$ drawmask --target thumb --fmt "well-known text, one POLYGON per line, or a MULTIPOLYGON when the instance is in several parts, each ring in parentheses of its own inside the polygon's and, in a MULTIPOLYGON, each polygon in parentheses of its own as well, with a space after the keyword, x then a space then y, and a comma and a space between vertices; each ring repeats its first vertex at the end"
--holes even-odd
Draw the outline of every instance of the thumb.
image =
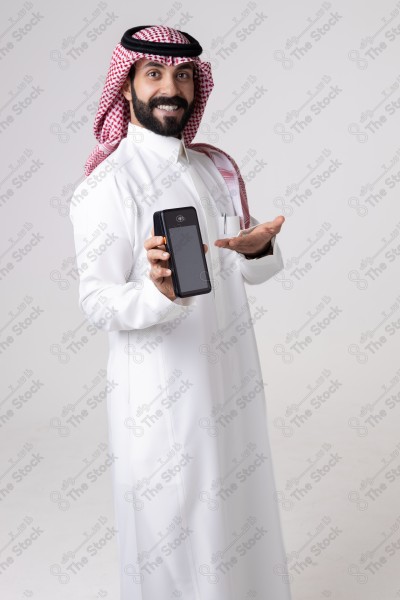
POLYGON ((205 254, 206 252, 207 254, 208 249, 208 245, 207 244, 203 244, 205 254))

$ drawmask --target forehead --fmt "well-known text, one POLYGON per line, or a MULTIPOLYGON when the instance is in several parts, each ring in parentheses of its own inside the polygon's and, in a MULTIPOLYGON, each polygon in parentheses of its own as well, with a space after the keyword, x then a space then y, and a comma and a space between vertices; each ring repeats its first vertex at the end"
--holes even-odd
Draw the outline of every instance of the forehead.
POLYGON ((158 61, 150 60, 146 58, 138 59, 135 64, 137 69, 144 69, 150 67, 156 67, 161 69, 161 70, 165 69, 172 70, 189 69, 194 70, 194 65, 193 61, 181 62, 176 65, 167 65, 162 63, 158 61))

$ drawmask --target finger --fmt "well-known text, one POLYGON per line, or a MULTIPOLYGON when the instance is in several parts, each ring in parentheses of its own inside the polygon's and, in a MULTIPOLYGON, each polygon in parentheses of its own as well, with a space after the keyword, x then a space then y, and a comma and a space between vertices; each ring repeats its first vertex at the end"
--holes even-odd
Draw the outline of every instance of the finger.
POLYGON ((163 240, 164 240, 163 236, 153 236, 145 240, 144 245, 145 249, 148 250, 159 246, 164 248, 165 250, 165 244, 163 244, 163 240))
POLYGON ((224 247, 228 246, 229 241, 235 238, 222 238, 224 239, 219 239, 215 240, 214 245, 216 245, 219 247, 224 247))
POLYGON ((274 235, 280 231, 281 227, 285 221, 285 217, 282 215, 278 215, 274 220, 270 222, 266 222, 264 225, 266 226, 266 230, 274 235))
POLYGON ((205 254, 206 252, 207 254, 208 249, 208 245, 207 244, 203 244, 205 254))
POLYGON ((270 225, 268 228, 268 232, 274 234, 279 233, 280 230, 284 221, 281 220, 280 217, 277 217, 270 225))
POLYGON ((147 253, 147 257, 150 262, 153 262, 162 261, 166 263, 170 255, 162 249, 149 249, 147 253))
POLYGON ((150 273, 150 277, 155 280, 157 280, 165 278, 171 276, 171 270, 160 264, 156 264, 151 268, 150 273))

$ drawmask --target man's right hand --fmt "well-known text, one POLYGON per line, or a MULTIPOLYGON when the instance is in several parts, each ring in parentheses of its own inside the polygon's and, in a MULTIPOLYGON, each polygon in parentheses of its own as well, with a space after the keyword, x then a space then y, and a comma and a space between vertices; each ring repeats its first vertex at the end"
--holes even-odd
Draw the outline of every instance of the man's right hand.
MULTIPOLYGON (((154 228, 152 228, 151 233, 152 235, 144 242, 144 247, 147 251, 147 258, 151 267, 149 273, 150 278, 162 294, 172 301, 176 299, 174 291, 168 259, 170 254, 166 252, 166 247, 163 243, 163 236, 154 236, 154 228)), ((203 244, 205 253, 209 250, 207 244, 203 244)))

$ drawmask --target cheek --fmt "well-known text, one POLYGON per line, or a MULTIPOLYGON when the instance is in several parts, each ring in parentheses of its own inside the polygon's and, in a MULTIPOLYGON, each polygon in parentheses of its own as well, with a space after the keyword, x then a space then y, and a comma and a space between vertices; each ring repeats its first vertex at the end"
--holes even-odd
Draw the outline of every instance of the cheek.
POLYGON ((142 80, 135 85, 136 93, 139 99, 143 102, 148 103, 150 99, 157 95, 157 91, 158 87, 156 83, 149 80, 142 80))
POLYGON ((182 85, 181 88, 181 95, 185 98, 189 105, 192 103, 195 97, 195 91, 193 87, 193 85, 182 85))

